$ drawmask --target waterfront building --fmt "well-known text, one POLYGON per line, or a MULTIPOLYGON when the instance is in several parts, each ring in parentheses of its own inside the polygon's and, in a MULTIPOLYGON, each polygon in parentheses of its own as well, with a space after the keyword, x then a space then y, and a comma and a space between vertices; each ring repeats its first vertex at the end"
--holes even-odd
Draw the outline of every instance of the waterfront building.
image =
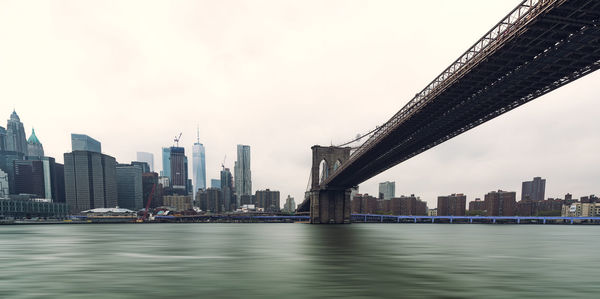
POLYGON ((27 156, 36 157, 42 157, 44 156, 44 152, 43 147, 41 143, 37 137, 33 128, 32 131, 31 135, 27 141, 27 156))
POLYGON ((143 208, 143 196, 142 169, 139 165, 131 164, 116 164, 117 199, 118 207, 137 211, 143 208))
POLYGON ((528 199, 517 202, 516 212, 518 216, 560 216, 563 204, 571 204, 564 201, 566 200, 549 198, 550 199, 539 201, 530 200, 528 199))
POLYGON ((442 216, 465 216, 466 208, 466 195, 462 194, 453 194, 448 196, 438 196, 437 209, 437 215, 442 216))
POLYGON ((10 196, 13 198, 0 198, 0 215, 6 217, 17 218, 15 219, 30 217, 57 218, 59 219, 66 218, 69 213, 67 205, 64 203, 54 203, 46 199, 33 199, 28 196, 10 196))
POLYGON ((101 143, 93 138, 87 135, 83 134, 71 134, 72 151, 88 151, 92 152, 101 153, 101 143))
POLYGON ((499 190, 497 191, 492 191, 485 195, 486 213, 487 216, 515 216, 516 200, 516 192, 510 192, 499 190))
POLYGON ((187 183, 188 179, 187 174, 185 151, 183 147, 171 147, 169 160, 170 160, 170 176, 171 187, 173 191, 183 195, 187 195, 187 183))
POLYGON ((269 189, 265 190, 257 190, 255 195, 256 199, 256 204, 257 208, 262 208, 266 212, 280 212, 280 191, 273 191, 269 189))
POLYGON ((199 134, 196 144, 195 142, 192 149, 193 161, 193 183, 194 187, 193 190, 197 191, 199 189, 207 189, 206 182, 206 177, 205 154, 205 148, 203 144, 199 142, 199 134))
POLYGON ((220 188, 223 192, 223 198, 225 210, 230 211, 235 211, 238 206, 237 201, 235 197, 235 193, 233 185, 233 177, 229 169, 230 168, 223 168, 220 173, 220 188))
POLYGON ((146 152, 137 152, 136 155, 136 160, 140 162, 146 162, 148 165, 150 170, 144 172, 154 172, 154 157, 152 153, 146 152))
POLYGON ((168 195, 163 197, 163 201, 165 206, 167 206, 171 207, 175 209, 175 211, 185 211, 193 209, 192 198, 191 196, 187 195, 168 195))
POLYGON ((211 183, 210 187, 213 188, 221 189, 221 180, 219 179, 211 179, 211 183))
POLYGON ((475 200, 470 202, 469 203, 469 211, 485 211, 486 208, 485 201, 483 201, 479 198, 475 198, 475 200))
POLYGON ((600 216, 600 203, 595 202, 593 203, 586 203, 576 202, 569 205, 562 205, 561 217, 595 217, 600 216))
POLYGON ((36 198, 46 198, 45 194, 44 177, 44 169, 41 161, 19 160, 14 161, 15 187, 14 192, 16 194, 28 194, 32 195, 36 198))
POLYGON ((256 196, 254 195, 242 195, 240 198, 240 206, 245 205, 256 205, 256 196))
POLYGON ((433 209, 428 209, 427 217, 428 216, 438 216, 438 212, 437 208, 433 209))
POLYGON ((171 153, 170 152, 170 148, 164 147, 162 149, 162 166, 163 168, 161 176, 166 177, 170 179, 171 175, 171 171, 170 157, 171 153))
POLYGON ((64 169, 66 201, 69 206, 71 214, 75 214, 81 211, 97 208, 107 208, 117 206, 116 159, 110 156, 96 152, 90 151, 72 151, 74 152, 64 154, 64 169))
POLYGON ((147 173, 151 172, 151 170, 149 165, 147 162, 139 161, 132 161, 131 164, 132 165, 140 167, 140 168, 142 171, 142 173, 147 173))
POLYGON ((296 209, 296 206, 294 198, 289 195, 288 196, 284 205, 284 209, 283 211, 287 213, 294 213, 296 209))
POLYGON ((211 213, 221 213, 225 211, 224 209, 225 207, 223 200, 223 192, 221 189, 213 188, 209 188, 204 190, 198 190, 196 197, 196 202, 200 209, 203 211, 211 213))
POLYGON ((23 156, 27 156, 27 142, 23 124, 20 119, 16 112, 14 109, 7 122, 6 135, 6 151, 11 151, 19 153, 23 156))
POLYGON ((15 187, 14 194, 30 194, 34 195, 38 198, 43 198, 51 200, 53 202, 65 202, 64 177, 64 167, 61 163, 56 163, 54 158, 50 157, 44 157, 28 156, 26 160, 17 160, 13 161, 15 187))
POLYGON ((251 166, 251 161, 250 146, 237 144, 237 160, 234 167, 235 188, 235 192, 237 197, 237 205, 240 206, 241 196, 244 195, 252 195, 251 166))
POLYGON ((10 193, 9 187, 8 174, 0 169, 0 198, 7 198, 10 193))
POLYGON ((522 182, 522 189, 521 200, 525 200, 528 199, 536 201, 540 201, 545 199, 545 190, 546 180, 539 177, 534 177, 532 181, 528 181, 522 182))
POLYGON ((368 194, 356 194, 351 201, 352 213, 359 214, 375 214, 379 212, 378 201, 376 197, 371 196, 368 194))
POLYGON ((395 197, 395 182, 386 181, 386 182, 379 183, 379 198, 382 199, 388 200, 394 197, 395 197))
POLYGON ((427 215, 428 211, 427 204, 418 197, 413 194, 409 196, 405 196, 397 197, 391 199, 391 215, 410 215, 412 216, 417 215, 423 216, 427 215))

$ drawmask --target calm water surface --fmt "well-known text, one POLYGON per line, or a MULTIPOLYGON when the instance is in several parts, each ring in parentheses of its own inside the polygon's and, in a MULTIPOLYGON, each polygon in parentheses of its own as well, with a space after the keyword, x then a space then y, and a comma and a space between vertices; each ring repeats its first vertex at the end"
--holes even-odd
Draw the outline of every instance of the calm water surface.
POLYGON ((0 226, 0 298, 152 298, 181 297, 200 298, 305 298, 328 297, 365 298, 433 297, 450 298, 568 297, 595 298, 600 297, 599 226, 436 224, 356 224, 340 226, 317 226, 305 224, 113 224, 109 225, 58 225, 0 226))

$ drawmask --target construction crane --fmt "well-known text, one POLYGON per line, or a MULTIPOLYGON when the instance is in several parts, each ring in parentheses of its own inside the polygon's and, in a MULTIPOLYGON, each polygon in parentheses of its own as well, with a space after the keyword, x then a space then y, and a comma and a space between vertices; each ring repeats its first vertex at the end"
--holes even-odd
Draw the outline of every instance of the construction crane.
POLYGON ((221 165, 222 166, 222 170, 226 169, 225 168, 224 163, 225 165, 226 158, 226 154, 221 165))
POLYGON ((155 192, 156 184, 155 185, 154 183, 151 191, 148 197, 148 200, 145 209, 144 215, 142 219, 142 221, 146 221, 147 220, 148 212, 153 196, 155 192))
POLYGON ((179 135, 174 138, 174 145, 177 147, 179 147, 179 144, 180 138, 182 134, 180 131, 179 135))

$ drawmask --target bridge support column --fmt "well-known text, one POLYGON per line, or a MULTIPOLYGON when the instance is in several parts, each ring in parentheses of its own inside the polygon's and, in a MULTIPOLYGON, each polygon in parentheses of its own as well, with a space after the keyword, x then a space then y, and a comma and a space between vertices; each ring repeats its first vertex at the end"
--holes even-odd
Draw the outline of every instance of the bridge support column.
POLYGON ((351 209, 351 204, 350 197, 351 189, 332 190, 327 189, 317 190, 311 191, 311 224, 347 224, 351 223, 350 219, 351 209))

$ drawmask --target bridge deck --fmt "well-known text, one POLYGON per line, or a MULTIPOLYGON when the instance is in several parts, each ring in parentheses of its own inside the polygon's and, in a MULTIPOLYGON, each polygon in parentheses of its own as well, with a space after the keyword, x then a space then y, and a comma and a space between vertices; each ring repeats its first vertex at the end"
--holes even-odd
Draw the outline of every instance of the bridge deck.
POLYGON ((531 5, 526 14, 515 21, 502 21, 492 31, 506 23, 503 30, 498 29, 495 35, 489 32, 468 51, 462 56, 384 125, 343 164, 321 184, 325 187, 352 187, 426 150, 551 91, 586 75, 600 68, 600 1, 586 0, 545 0, 536 1, 526 0, 509 15, 508 19, 517 12, 521 14, 524 7, 531 5), (469 57, 470 50, 475 54, 469 57))

